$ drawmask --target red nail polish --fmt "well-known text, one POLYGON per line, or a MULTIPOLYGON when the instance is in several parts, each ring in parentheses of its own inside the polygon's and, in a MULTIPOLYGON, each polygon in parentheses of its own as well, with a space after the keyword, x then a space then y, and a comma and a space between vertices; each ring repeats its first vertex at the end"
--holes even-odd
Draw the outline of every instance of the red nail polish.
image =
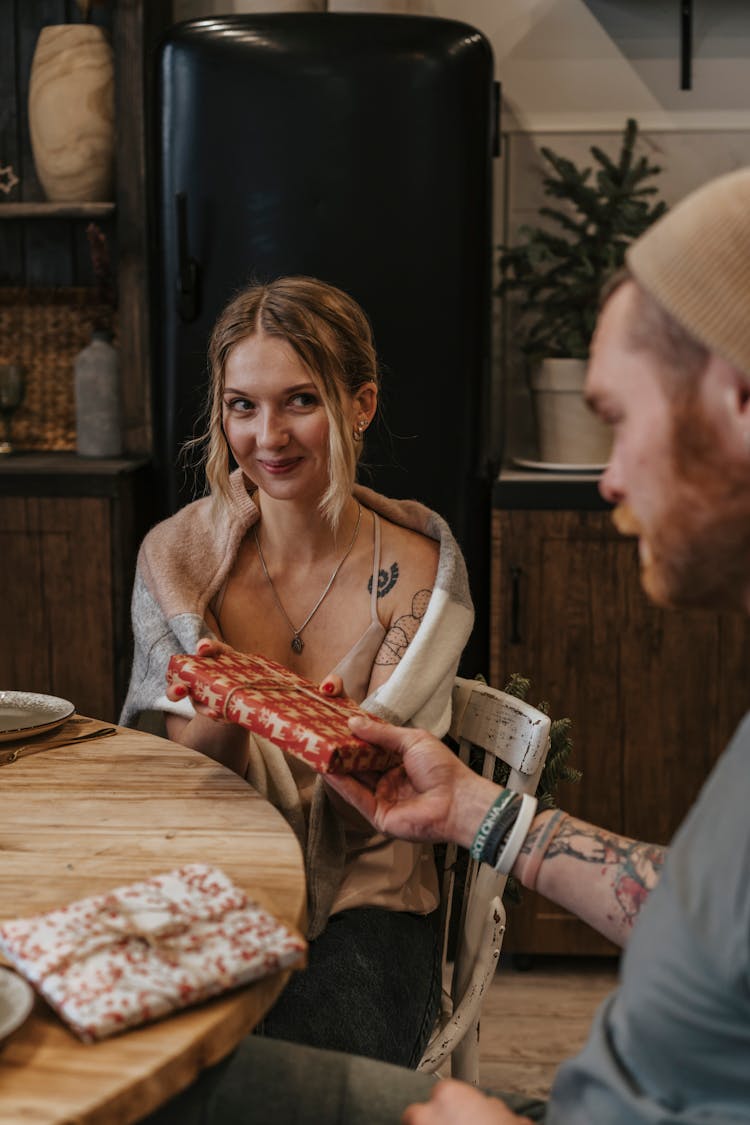
POLYGON ((321 690, 328 694, 332 693, 334 689, 334 685, 330 683, 324 683, 321 690))
POLYGON ((183 697, 187 695, 187 688, 182 685, 176 685, 174 689, 174 693, 179 697, 183 697))

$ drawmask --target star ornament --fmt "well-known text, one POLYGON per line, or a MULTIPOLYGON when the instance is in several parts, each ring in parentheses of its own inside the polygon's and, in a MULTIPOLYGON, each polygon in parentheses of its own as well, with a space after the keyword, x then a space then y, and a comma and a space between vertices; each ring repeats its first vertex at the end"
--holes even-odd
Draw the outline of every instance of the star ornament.
POLYGON ((0 190, 7 196, 19 182, 19 178, 15 175, 13 167, 10 164, 6 166, 0 166, 0 190))

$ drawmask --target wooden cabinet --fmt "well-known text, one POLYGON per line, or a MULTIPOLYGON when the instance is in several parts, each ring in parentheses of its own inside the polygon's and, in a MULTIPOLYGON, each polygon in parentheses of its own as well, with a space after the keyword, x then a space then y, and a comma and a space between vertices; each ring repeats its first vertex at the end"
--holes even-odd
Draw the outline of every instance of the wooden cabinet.
MULTIPOLYGON (((129 601, 137 546, 155 514, 154 490, 142 461, 151 451, 150 283, 148 265, 150 238, 146 131, 152 69, 148 61, 160 31, 172 21, 170 0, 121 0, 94 11, 94 18, 111 28, 115 55, 116 199, 111 203, 48 204, 35 174, 25 109, 32 52, 41 26, 82 18, 70 0, 9 0, 0 9, 0 105, 0 164, 12 166, 19 181, 0 203, 0 287, 20 292, 48 287, 60 292, 93 284, 85 228, 88 220, 100 221, 110 239, 116 276, 125 441, 132 460, 85 461, 67 453, 24 453, 0 461, 0 687, 46 692, 70 698, 79 710, 111 721, 117 717, 127 683, 130 661, 129 601)), ((72 397, 71 341, 66 326, 58 330, 63 379, 67 376, 72 397)), ((37 404, 49 386, 62 395, 57 374, 44 367, 37 404)), ((17 326, 7 332, 5 360, 16 359, 17 326)), ((36 429, 29 449, 52 444, 42 429, 36 429)))
MULTIPOLYGON (((666 844, 691 805, 711 767, 749 704, 750 630, 744 617, 697 611, 661 611, 652 606, 641 589, 636 544, 617 535, 607 510, 497 510, 493 511, 491 651, 492 684, 502 687, 515 670, 532 680, 531 703, 548 699, 553 717, 570 716, 573 722, 574 752, 572 762, 584 772, 580 783, 561 786, 558 801, 566 810, 632 837, 666 844)), ((530 953, 601 953, 615 949, 577 920, 538 896, 528 895, 520 908, 510 908, 507 949, 530 953)))
POLYGON ((80 712, 110 721, 118 719, 130 671, 131 649, 128 610, 138 543, 149 523, 148 478, 144 464, 122 461, 84 463, 71 455, 30 455, 23 459, 24 472, 17 471, 20 459, 0 467, 0 632, 0 688, 43 692, 69 698, 80 712))

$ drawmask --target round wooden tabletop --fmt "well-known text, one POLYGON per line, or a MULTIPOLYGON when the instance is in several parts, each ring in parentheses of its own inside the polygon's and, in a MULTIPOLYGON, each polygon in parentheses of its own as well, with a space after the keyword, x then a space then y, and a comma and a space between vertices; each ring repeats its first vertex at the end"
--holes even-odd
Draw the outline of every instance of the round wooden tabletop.
MULTIPOLYGON (((149 734, 119 728, 114 736, 74 746, 51 749, 0 767, 0 920, 28 916, 193 862, 213 864, 283 921, 305 931, 305 886, 303 860, 297 840, 280 814, 236 775, 194 751, 149 734)), ((289 975, 282 973, 161 1021, 93 1044, 82 1044, 38 997, 31 1017, 0 1048, 0 1120, 5 1125, 75 1122, 79 1125, 124 1125, 138 1120, 188 1085, 202 1068, 219 1060, 250 1032, 277 998, 289 975)))

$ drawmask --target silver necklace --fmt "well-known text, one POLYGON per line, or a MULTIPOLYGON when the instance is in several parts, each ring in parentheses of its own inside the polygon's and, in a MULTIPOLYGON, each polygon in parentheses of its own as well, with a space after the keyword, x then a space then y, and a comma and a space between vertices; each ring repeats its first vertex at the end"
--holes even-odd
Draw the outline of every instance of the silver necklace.
POLYGON ((358 514, 352 538, 346 550, 333 571, 321 595, 306 619, 299 628, 295 628, 282 604, 272 581, 263 556, 257 532, 257 524, 253 526, 253 533, 259 560, 277 606, 292 631, 291 649, 299 655, 305 647, 301 635, 320 607, 330 590, 341 568, 352 550, 357 537, 360 525, 362 509, 358 503, 358 514))

